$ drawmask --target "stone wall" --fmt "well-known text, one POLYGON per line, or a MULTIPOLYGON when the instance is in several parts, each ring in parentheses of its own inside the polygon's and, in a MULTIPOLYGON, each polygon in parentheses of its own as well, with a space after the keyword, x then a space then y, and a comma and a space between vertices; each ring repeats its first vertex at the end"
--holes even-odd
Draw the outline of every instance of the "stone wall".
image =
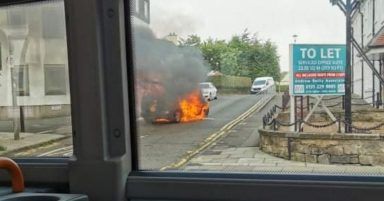
POLYGON ((314 163, 331 164, 350 164, 371 165, 369 166, 377 165, 384 166, 384 134, 346 134, 332 133, 328 134, 306 133, 295 133, 264 130, 259 130, 260 136, 260 150, 277 157, 299 161, 314 163))

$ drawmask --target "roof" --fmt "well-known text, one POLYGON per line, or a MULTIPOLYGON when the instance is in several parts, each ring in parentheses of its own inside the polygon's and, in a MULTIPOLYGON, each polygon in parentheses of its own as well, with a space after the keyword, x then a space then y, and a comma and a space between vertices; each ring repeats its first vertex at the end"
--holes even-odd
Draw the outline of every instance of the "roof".
POLYGON ((384 28, 382 28, 379 32, 372 40, 369 45, 369 46, 373 48, 378 47, 384 47, 384 28))

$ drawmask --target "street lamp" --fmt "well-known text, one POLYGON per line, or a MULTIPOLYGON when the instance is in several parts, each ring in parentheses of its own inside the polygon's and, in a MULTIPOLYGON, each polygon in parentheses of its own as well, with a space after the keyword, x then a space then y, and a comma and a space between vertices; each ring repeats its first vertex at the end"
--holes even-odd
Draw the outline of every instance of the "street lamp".
POLYGON ((293 35, 294 41, 295 44, 297 42, 297 38, 298 36, 299 35, 295 34, 293 35))

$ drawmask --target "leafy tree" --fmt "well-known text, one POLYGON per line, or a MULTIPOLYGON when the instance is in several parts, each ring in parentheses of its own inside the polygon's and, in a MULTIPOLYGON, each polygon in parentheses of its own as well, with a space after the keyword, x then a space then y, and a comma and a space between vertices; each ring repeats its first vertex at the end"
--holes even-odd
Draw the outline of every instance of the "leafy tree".
POLYGON ((203 56, 203 57, 208 63, 211 67, 211 70, 220 71, 221 71, 222 56, 227 50, 227 45, 225 41, 223 40, 218 40, 208 39, 207 41, 203 42, 200 46, 203 56))
POLYGON ((205 41, 202 41, 200 37, 196 35, 191 35, 186 39, 181 41, 181 46, 192 46, 200 48, 201 51, 205 60, 210 66, 212 70, 216 70, 222 72, 223 74, 237 76, 244 76, 252 78, 263 76, 272 76, 276 81, 280 80, 279 58, 277 52, 277 47, 270 41, 262 41, 257 38, 256 34, 250 34, 246 28, 240 35, 235 35, 228 41, 209 38, 205 41))

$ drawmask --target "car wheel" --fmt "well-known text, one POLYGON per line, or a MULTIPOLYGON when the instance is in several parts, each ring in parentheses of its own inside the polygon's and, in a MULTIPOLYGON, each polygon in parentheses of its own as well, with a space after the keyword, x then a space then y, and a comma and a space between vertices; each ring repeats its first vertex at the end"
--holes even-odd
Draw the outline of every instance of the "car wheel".
POLYGON ((209 112, 209 108, 208 108, 204 110, 205 116, 208 116, 209 112))
POLYGON ((177 123, 181 122, 182 115, 181 111, 176 111, 174 114, 174 122, 177 123))

